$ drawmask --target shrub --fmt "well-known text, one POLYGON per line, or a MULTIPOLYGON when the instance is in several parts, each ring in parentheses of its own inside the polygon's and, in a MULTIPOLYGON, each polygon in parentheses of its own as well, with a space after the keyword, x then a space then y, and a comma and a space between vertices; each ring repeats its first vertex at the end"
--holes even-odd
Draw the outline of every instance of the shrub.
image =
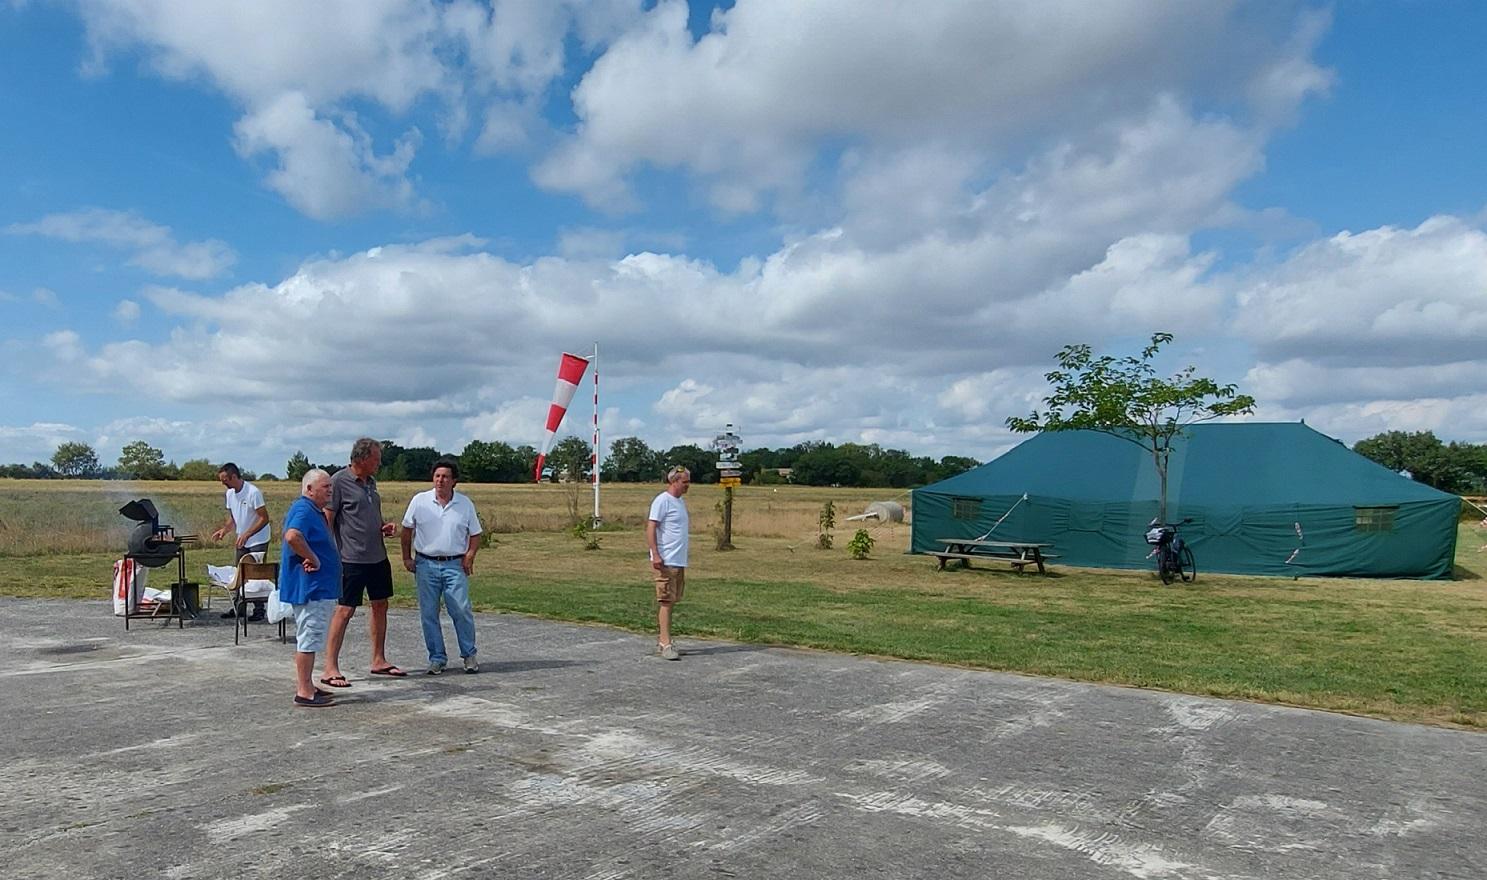
POLYGON ((816 542, 817 549, 830 549, 833 545, 833 538, 831 531, 835 524, 835 516, 834 505, 831 500, 827 500, 823 505, 818 517, 818 536, 816 542))
POLYGON ((876 540, 864 529, 858 529, 848 544, 847 548, 852 557, 859 560, 868 558, 876 540))

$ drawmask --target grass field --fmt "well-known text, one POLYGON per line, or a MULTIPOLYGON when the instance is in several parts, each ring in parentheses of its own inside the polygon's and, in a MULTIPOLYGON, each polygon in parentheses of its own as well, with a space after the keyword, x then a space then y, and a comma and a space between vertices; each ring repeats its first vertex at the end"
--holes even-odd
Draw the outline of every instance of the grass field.
MULTIPOLYGON (((759 487, 740 490, 735 507, 734 552, 715 551, 709 533, 721 491, 697 485, 688 496, 694 526, 687 601, 677 611, 677 633, 913 659, 1282 703, 1437 724, 1487 728, 1487 534, 1475 525, 1461 526, 1456 581, 1292 580, 1203 574, 1198 584, 1164 587, 1148 573, 1058 568, 1056 577, 1021 576, 990 562, 968 571, 937 572, 930 559, 906 555, 907 525, 868 526, 878 543, 870 560, 853 561, 843 548, 856 526, 842 521, 870 501, 894 498, 892 491, 759 487), (835 549, 814 550, 816 517, 827 498, 838 507, 835 549)), ((492 534, 471 585, 477 607, 644 630, 654 627, 642 532, 644 512, 657 486, 605 486, 600 549, 589 551, 564 531, 572 506, 586 514, 593 502, 585 486, 466 486, 492 534)), ((0 595, 105 598, 111 561, 120 555, 127 524, 115 511, 127 499, 148 494, 178 530, 207 534, 221 521, 221 489, 214 484, 124 484, 0 481, 0 595)), ((396 519, 419 484, 384 484, 385 515, 396 519)), ((282 512, 298 487, 264 483, 271 512, 282 512)), ((226 544, 191 552, 191 568, 230 560, 226 544)), ((400 602, 409 603, 412 578, 395 566, 400 602)))

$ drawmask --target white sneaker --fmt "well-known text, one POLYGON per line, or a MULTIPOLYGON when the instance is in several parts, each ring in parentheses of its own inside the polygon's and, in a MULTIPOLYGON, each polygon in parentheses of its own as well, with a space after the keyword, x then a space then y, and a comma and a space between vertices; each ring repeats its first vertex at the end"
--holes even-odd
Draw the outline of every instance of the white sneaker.
POLYGON ((463 658, 464 673, 469 674, 474 674, 479 672, 479 665, 474 656, 463 658))
POLYGON ((669 643, 664 645, 658 645, 658 652, 661 659, 674 661, 679 660, 681 655, 674 645, 669 643))

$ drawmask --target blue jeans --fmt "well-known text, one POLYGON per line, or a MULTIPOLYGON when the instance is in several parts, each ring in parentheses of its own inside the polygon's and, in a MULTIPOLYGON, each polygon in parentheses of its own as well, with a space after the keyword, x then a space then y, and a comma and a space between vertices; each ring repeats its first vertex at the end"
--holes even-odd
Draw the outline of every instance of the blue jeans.
POLYGON ((460 559, 441 561, 416 557, 415 576, 422 628, 430 663, 448 663, 448 658, 439 617, 440 603, 442 599, 454 626, 461 657, 472 657, 476 654, 474 617, 469 597, 468 582, 460 559))

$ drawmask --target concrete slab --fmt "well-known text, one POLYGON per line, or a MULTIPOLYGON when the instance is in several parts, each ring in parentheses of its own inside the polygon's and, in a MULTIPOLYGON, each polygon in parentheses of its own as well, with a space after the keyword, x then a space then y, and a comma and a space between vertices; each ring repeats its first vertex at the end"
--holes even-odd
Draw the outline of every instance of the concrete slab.
MULTIPOLYGON (((543 877, 597 880, 789 875, 813 878, 1470 878, 1487 876, 1482 779, 1487 777, 1487 736, 1322 713, 924 665, 714 642, 690 642, 680 663, 652 658, 647 637, 506 615, 479 616, 482 674, 368 678, 364 613, 353 624, 344 665, 354 685, 329 709, 292 708, 291 653, 261 626, 238 648, 227 622, 125 628, 102 603, 5 600, 0 618, 0 754, 8 775, 0 796, 0 874, 7 878, 347 878, 543 877)), ((391 659, 421 672, 421 635, 412 612, 393 612, 391 659)))

